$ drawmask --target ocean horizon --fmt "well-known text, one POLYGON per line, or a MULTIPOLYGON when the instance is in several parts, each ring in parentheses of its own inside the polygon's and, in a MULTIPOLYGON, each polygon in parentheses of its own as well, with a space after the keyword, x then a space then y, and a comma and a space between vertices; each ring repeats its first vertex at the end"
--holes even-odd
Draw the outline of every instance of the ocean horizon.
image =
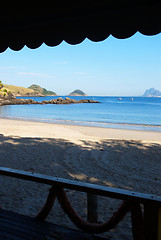
MULTIPOLYGON (((161 98, 155 97, 136 97, 132 96, 126 97, 121 96, 117 97, 101 96, 71 96, 70 98, 78 100, 81 99, 87 99, 96 100, 101 103, 86 103, 63 105, 52 104, 42 105, 8 105, 0 107, 0 117, 5 118, 25 120, 53 123, 74 125, 89 126, 108 128, 127 129, 141 130, 152 131, 161 131, 161 98)), ((31 98, 37 101, 49 100, 54 99, 59 97, 57 96, 47 96, 45 97, 16 97, 27 99, 31 98)), ((60 97, 64 98, 67 96, 62 96, 60 97)))

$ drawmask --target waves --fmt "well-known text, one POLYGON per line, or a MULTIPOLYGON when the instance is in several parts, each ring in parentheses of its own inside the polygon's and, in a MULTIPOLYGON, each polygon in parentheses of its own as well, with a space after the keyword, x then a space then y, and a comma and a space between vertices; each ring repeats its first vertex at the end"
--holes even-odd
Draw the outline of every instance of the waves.
POLYGON ((17 117, 8 116, 4 117, 0 117, 3 118, 12 119, 25 121, 42 122, 47 123, 71 125, 80 126, 99 127, 103 128, 120 129, 135 130, 148 131, 152 131, 161 132, 161 125, 155 125, 141 124, 137 124, 119 123, 111 123, 103 122, 85 121, 77 121, 69 120, 53 119, 41 118, 21 117, 17 117))

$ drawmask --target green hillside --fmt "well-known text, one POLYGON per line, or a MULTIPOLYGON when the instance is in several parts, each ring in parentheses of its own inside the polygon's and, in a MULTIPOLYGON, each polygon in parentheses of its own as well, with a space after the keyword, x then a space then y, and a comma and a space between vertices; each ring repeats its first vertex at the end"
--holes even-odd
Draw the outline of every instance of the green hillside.
POLYGON ((56 96, 56 93, 52 91, 47 91, 46 89, 34 84, 32 85, 28 88, 17 86, 13 85, 1 84, 2 85, 1 88, 1 94, 0 92, 1 96, 2 94, 4 95, 3 91, 6 89, 8 93, 9 92, 10 92, 14 94, 14 96, 48 96, 48 95, 52 96, 56 96))
POLYGON ((29 96, 29 95, 33 96, 38 95, 34 90, 23 87, 11 85, 3 84, 3 88, 2 89, 4 88, 5 89, 8 91, 10 91, 16 96, 29 96))
POLYGON ((27 89, 29 89, 33 90, 39 93, 40 94, 47 96, 48 95, 52 96, 56 96, 57 94, 55 92, 46 90, 46 89, 39 86, 39 85, 34 84, 32 85, 27 89))

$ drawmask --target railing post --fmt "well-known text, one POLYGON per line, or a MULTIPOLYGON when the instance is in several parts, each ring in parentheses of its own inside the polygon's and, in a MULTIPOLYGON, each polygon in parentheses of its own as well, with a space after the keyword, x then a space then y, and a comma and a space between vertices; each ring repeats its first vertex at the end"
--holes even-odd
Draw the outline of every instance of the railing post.
POLYGON ((98 219, 98 208, 97 199, 97 195, 89 193, 87 193, 87 220, 92 223, 97 223, 98 219))
POLYGON ((161 208, 153 204, 144 204, 144 221, 145 239, 148 240, 161 240, 161 208))

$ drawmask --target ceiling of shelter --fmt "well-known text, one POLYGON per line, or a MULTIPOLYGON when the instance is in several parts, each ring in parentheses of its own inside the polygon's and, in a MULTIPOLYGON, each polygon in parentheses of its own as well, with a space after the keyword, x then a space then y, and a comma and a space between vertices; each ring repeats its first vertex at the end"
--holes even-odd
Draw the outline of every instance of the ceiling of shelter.
POLYGON ((53 1, 51 7, 40 6, 37 8, 17 8, 7 9, 2 12, 0 16, 0 31, 1 35, 0 40, 0 52, 5 51, 8 47, 14 50, 19 50, 26 46, 33 49, 39 47, 43 43, 49 46, 55 46, 61 43, 63 40, 70 44, 79 44, 86 38, 96 42, 104 40, 110 35, 120 39, 128 38, 135 34, 138 31, 145 35, 154 35, 161 32, 161 1, 153 0, 121 0, 123 1, 115 0, 99 0, 95 1, 88 0, 84 1, 72 1, 72 3, 65 1, 53 1))

